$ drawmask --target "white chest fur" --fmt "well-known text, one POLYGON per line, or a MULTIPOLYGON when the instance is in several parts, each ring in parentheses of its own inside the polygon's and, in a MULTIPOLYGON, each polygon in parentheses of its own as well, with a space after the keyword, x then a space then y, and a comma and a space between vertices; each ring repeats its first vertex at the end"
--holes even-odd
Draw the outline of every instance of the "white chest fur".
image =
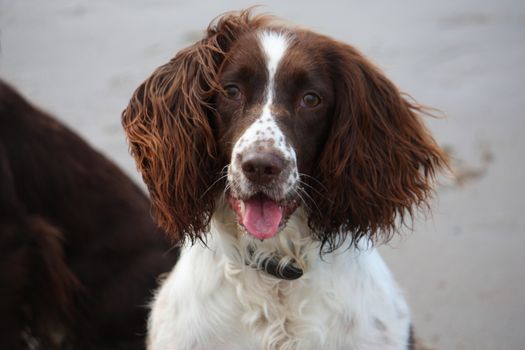
POLYGON ((149 324, 148 350, 217 349, 317 349, 347 349, 364 350, 407 349, 407 343, 410 321, 408 308, 389 271, 379 255, 373 248, 358 251, 354 249, 337 251, 320 258, 318 254, 310 256, 308 268, 302 277, 294 281, 284 281, 251 268, 232 258, 227 246, 231 237, 225 237, 220 227, 213 225, 207 247, 197 245, 184 249, 181 258, 156 295, 149 324))

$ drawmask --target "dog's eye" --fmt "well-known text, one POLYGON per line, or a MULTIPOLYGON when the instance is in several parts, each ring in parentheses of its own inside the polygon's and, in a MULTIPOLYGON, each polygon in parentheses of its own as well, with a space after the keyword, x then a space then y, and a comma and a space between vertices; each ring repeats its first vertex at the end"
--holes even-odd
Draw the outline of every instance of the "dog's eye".
POLYGON ((300 106, 303 107, 308 108, 312 108, 318 106, 321 102, 321 97, 314 93, 306 93, 302 98, 300 102, 300 106))
POLYGON ((237 86, 233 85, 226 85, 228 86, 224 87, 224 92, 227 98, 234 100, 240 100, 242 96, 240 89, 237 86))

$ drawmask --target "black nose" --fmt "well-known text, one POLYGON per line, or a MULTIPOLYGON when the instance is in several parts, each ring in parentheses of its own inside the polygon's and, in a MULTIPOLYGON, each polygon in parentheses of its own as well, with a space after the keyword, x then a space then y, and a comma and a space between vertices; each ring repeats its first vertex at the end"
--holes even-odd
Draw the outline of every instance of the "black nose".
POLYGON ((257 152, 253 151, 242 156, 241 167, 244 174, 248 179, 254 183, 262 185, 266 184, 278 178, 284 169, 285 165, 285 161, 282 156, 274 152, 269 151, 257 152))

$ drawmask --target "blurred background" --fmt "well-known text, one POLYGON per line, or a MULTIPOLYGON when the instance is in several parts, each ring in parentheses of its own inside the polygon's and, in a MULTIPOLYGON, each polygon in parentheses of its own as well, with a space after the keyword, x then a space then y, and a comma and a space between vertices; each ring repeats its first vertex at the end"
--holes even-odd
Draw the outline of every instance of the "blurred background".
MULTIPOLYGON (((352 44, 383 69, 398 86, 421 103, 440 109, 445 118, 426 119, 437 140, 451 155, 456 172, 454 176, 442 179, 433 207, 433 214, 417 219, 413 230, 380 249, 406 293, 413 312, 416 333, 433 349, 525 349, 525 204, 525 137, 525 2, 521 0, 393 1, 384 0, 358 1, 263 1, 258 12, 269 12, 289 21, 352 44)), ((20 90, 28 99, 57 117, 116 162, 140 184, 141 179, 128 152, 119 117, 133 91, 155 68, 169 60, 178 50, 199 39, 211 19, 224 12, 254 5, 253 1, 121 0, 88 1, 76 0, 0 0, 0 76, 20 90)))

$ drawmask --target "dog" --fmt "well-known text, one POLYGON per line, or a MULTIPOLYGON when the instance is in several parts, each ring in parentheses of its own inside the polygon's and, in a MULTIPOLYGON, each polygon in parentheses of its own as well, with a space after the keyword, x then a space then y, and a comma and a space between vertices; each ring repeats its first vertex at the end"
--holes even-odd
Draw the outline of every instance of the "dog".
POLYGON ((36 349, 137 350, 145 348, 147 305, 157 285, 157 277, 171 268, 178 258, 178 249, 173 249, 151 218, 149 200, 139 188, 110 161, 55 119, 31 105, 14 89, 0 80, 0 345, 2 349, 36 349))
POLYGON ((302 28, 286 25, 266 15, 255 15, 246 10, 223 15, 209 25, 204 39, 183 50, 159 68, 136 89, 122 117, 132 153, 151 195, 155 219, 183 247, 180 260, 158 290, 152 306, 148 329, 148 350, 216 349, 407 349, 412 347, 410 308, 374 246, 391 238, 418 209, 428 209, 437 173, 447 165, 446 157, 420 119, 426 110, 403 94, 376 67, 352 46, 302 28))

